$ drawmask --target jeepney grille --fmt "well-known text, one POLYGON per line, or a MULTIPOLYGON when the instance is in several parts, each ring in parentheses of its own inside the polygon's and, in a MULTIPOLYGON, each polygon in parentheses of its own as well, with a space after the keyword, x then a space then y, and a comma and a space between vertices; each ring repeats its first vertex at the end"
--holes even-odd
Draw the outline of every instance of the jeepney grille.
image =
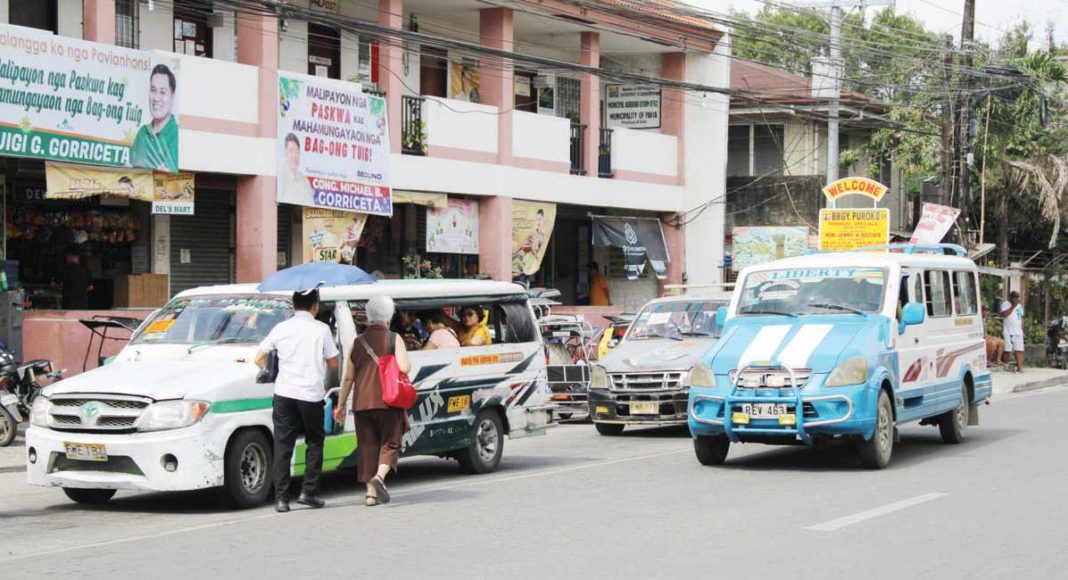
MULTIPOLYGON (((783 369, 749 368, 740 373, 736 370, 732 370, 729 374, 732 382, 742 388, 788 388, 792 387, 790 373, 783 369), (775 384, 769 385, 769 380, 775 384), (781 377, 781 387, 779 384, 781 377)), ((799 388, 804 386, 811 377, 812 369, 794 369, 793 375, 797 382, 796 386, 799 388)))
POLYGON ((638 390, 677 389, 681 387, 683 372, 645 372, 643 373, 613 373, 609 375, 613 389, 622 390, 638 390))
POLYGON ((72 396, 58 395, 51 399, 49 427, 58 430, 96 432, 112 431, 117 432, 132 430, 136 421, 152 401, 146 398, 111 395, 76 395, 72 396), (86 413, 85 406, 90 403, 94 404, 92 413, 86 413))

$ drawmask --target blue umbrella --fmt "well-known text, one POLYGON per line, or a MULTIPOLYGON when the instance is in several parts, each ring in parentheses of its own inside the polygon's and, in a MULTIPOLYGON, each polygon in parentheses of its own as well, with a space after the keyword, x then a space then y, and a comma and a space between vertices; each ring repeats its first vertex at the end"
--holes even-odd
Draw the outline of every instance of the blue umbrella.
POLYGON ((374 277, 358 267, 330 262, 311 262, 279 271, 268 278, 257 287, 260 292, 284 291, 298 292, 308 290, 323 286, 352 285, 357 284, 372 283, 376 281, 374 277))

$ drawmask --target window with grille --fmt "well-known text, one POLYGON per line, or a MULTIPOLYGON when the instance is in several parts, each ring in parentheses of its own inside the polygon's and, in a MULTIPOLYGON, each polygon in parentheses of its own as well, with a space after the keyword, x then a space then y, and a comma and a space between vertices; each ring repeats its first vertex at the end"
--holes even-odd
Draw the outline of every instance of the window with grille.
POLYGON ((116 0, 115 4, 116 18, 115 28, 116 44, 118 46, 129 48, 139 48, 138 0, 116 0))
POLYGON ((580 115, 581 101, 581 85, 580 80, 566 77, 558 76, 556 80, 557 84, 556 89, 557 101, 556 114, 560 117, 578 119, 580 115))

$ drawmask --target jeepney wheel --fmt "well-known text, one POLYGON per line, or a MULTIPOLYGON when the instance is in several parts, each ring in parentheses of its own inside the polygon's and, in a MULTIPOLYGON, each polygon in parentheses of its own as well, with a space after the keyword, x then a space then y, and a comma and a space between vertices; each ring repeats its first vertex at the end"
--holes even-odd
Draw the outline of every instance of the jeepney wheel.
POLYGON ((595 427, 598 433, 605 436, 616 436, 621 434, 625 430, 625 425, 621 424, 616 424, 595 422, 595 427))
POLYGON ((499 415, 494 410, 486 409, 480 412, 476 418, 474 426, 474 438, 469 446, 457 452, 456 456, 462 471, 471 474, 483 474, 495 471, 502 457, 504 442, 504 432, 499 415))
POLYGON ((65 487, 63 490, 67 497, 77 503, 85 505, 101 505, 107 502, 116 494, 117 490, 113 489, 92 489, 70 488, 65 487))
POLYGON ((263 433, 252 429, 239 432, 228 445, 225 456, 224 471, 224 499, 234 507, 241 509, 255 507, 264 503, 267 499, 271 489, 272 450, 269 440, 263 433))
POLYGON ((702 465, 709 466, 721 465, 724 463, 729 451, 730 441, 726 436, 699 436, 694 439, 694 448, 697 459, 702 465))
POLYGON ((882 469, 888 465, 891 458, 894 442, 894 424, 890 398, 885 390, 880 389, 877 405, 876 426, 871 440, 861 441, 858 446, 858 454, 864 467, 871 469, 882 469))
POLYGON ((15 440, 17 433, 17 423, 13 416, 4 408, 0 406, 0 447, 5 447, 9 445, 15 440))
POLYGON ((968 426, 970 411, 967 384, 962 385, 962 401, 961 406, 956 409, 942 414, 938 419, 939 430, 944 443, 951 444, 958 444, 963 441, 967 424, 968 426))

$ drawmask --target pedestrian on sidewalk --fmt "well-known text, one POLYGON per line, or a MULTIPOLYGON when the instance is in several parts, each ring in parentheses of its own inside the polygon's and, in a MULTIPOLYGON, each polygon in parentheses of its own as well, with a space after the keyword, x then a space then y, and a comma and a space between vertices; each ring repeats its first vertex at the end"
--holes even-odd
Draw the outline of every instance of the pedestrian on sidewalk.
POLYGON ((375 358, 395 354, 398 368, 403 373, 409 373, 411 365, 404 342, 398 334, 391 332, 389 328, 395 309, 392 299, 386 296, 375 296, 366 303, 368 327, 357 339, 352 349, 351 364, 342 383, 335 419, 339 422, 344 421, 349 393, 353 392, 352 410, 354 414, 357 439, 357 480, 366 485, 365 505, 372 506, 388 503, 391 497, 384 481, 390 473, 396 471, 401 447, 401 439, 408 426, 407 414, 405 410, 387 406, 383 400, 383 391, 375 358))
POLYGON ((295 314, 292 318, 276 325, 260 345, 255 362, 260 368, 264 368, 270 351, 276 351, 278 356, 278 374, 275 384, 273 407, 274 441, 273 474, 277 512, 289 512, 290 465, 298 432, 304 432, 306 447, 306 467, 302 490, 296 502, 314 508, 321 508, 326 504, 317 497, 319 478, 323 465, 325 376, 327 366, 336 373, 339 353, 329 327, 315 318, 319 309, 319 294, 317 288, 307 291, 294 293, 292 301, 295 314))
POLYGON ((1022 373, 1024 360, 1024 340, 1023 321, 1024 311, 1018 291, 1011 291, 1007 300, 1002 302, 1000 309, 1003 320, 1003 335, 1005 344, 1004 348, 1005 352, 1015 355, 1016 373, 1022 373))

